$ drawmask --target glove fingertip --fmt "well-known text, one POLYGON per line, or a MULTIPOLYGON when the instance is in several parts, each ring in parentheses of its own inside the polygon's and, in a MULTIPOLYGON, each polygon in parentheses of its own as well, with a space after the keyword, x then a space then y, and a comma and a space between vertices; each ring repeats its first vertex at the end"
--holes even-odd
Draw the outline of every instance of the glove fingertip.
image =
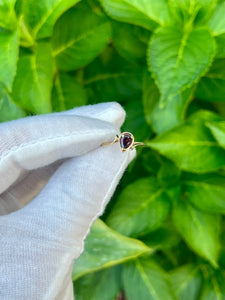
POLYGON ((76 115, 90 117, 106 121, 113 124, 117 127, 120 128, 123 123, 125 119, 126 114, 124 109, 123 108, 119 103, 115 102, 103 102, 105 103, 101 103, 93 105, 89 105, 80 107, 64 112, 63 113, 63 114, 76 115))

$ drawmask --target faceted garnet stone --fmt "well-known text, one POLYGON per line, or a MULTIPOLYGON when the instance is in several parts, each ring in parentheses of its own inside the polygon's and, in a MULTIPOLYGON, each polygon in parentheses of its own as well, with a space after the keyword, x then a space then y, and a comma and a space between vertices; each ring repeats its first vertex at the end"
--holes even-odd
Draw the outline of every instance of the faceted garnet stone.
POLYGON ((120 141, 121 148, 125 150, 129 148, 131 145, 133 141, 133 139, 132 135, 128 133, 123 133, 125 134, 121 134, 120 141))

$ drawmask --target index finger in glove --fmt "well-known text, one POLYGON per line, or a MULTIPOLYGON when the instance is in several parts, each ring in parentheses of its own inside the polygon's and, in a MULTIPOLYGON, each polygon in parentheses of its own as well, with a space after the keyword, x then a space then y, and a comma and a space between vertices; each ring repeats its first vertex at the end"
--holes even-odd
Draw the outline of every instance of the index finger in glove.
POLYGON ((113 145, 100 147, 84 155, 67 160, 56 171, 39 195, 23 208, 7 216, 7 220, 12 226, 24 228, 28 231, 35 232, 35 240, 40 233, 42 236, 42 240, 46 240, 50 241, 54 244, 59 242, 59 244, 67 245, 69 249, 78 246, 77 252, 74 256, 79 256, 82 247, 82 242, 88 232, 90 225, 103 213, 104 209, 114 192, 117 185, 130 161, 135 157, 136 151, 134 150, 122 153, 117 143, 113 145))
MULTIPOLYGON (((98 108, 93 111, 92 118, 82 116, 85 112, 81 112, 74 110, 69 113, 53 114, 40 116, 30 117, 10 122, 0 124, 0 174, 1 178, 0 187, 0 194, 4 191, 21 176, 24 170, 30 170, 42 167, 48 165, 57 160, 80 155, 90 151, 100 146, 102 142, 111 141, 118 132, 117 128, 109 123, 95 118, 95 114, 99 117, 100 112, 104 115, 111 113, 111 121, 113 121, 113 115, 116 121, 124 117, 124 110, 117 104, 110 103, 103 108, 98 105, 98 108), (117 111, 111 109, 117 105, 117 111)), ((85 111, 90 116, 88 112, 91 107, 85 111)))

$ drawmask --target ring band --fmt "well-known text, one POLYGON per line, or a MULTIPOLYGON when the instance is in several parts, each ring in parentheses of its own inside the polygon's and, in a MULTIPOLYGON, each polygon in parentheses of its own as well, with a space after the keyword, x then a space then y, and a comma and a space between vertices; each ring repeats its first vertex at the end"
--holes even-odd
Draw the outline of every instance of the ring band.
POLYGON ((109 145, 113 145, 115 143, 119 142, 119 145, 122 152, 124 152, 128 150, 132 150, 137 146, 142 145, 140 146, 144 146, 145 144, 141 142, 136 142, 134 141, 134 137, 131 133, 127 132, 124 132, 119 135, 116 135, 115 139, 111 142, 106 142, 102 144, 102 146, 109 145))

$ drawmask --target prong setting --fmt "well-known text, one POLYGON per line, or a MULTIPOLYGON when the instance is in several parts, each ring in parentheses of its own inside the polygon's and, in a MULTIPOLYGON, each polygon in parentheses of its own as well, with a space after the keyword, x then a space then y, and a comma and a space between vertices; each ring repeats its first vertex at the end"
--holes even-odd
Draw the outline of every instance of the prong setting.
POLYGON ((124 132, 119 135, 116 135, 115 139, 111 142, 106 142, 102 144, 102 146, 109 145, 113 145, 115 143, 119 142, 119 145, 122 152, 124 152, 128 150, 132 150, 137 146, 141 145, 144 146, 145 144, 141 142, 134 142, 134 136, 129 132, 124 132))
POLYGON ((134 142, 134 137, 131 133, 127 132, 124 132, 120 134, 119 139, 119 143, 121 151, 124 152, 128 150, 133 148, 134 142))

